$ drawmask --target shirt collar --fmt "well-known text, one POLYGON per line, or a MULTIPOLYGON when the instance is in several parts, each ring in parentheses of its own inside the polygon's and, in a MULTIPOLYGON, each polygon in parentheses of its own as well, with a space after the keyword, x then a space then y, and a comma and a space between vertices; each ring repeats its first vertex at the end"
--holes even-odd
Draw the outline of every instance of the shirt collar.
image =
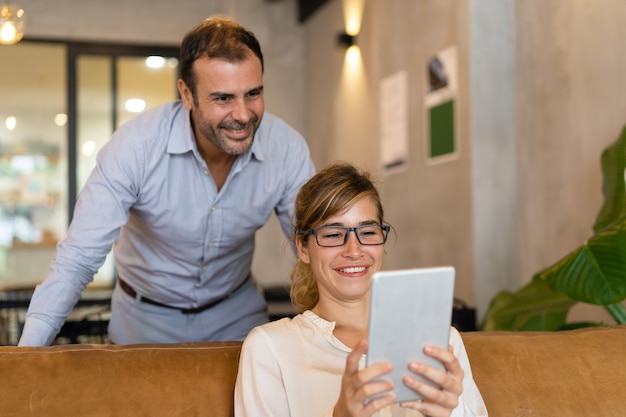
POLYGON ((302 313, 302 316, 309 320, 312 324, 320 330, 323 337, 327 341, 336 348, 345 352, 351 352, 352 349, 348 347, 338 339, 334 336, 333 332, 337 322, 331 322, 324 319, 319 316, 310 310, 307 310, 302 313))
POLYGON ((191 126, 190 117, 190 111, 185 108, 181 100, 180 100, 175 104, 178 108, 172 119, 172 123, 169 134, 167 149, 167 154, 182 154, 190 151, 197 150, 197 148, 191 126))

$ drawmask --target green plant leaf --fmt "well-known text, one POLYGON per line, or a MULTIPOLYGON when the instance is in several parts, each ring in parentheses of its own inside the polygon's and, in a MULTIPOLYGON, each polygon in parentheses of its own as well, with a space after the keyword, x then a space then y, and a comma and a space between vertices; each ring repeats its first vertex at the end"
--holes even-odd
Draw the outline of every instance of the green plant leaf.
POLYGON ((568 255, 552 266, 538 273, 537 277, 549 283, 554 290, 561 292, 575 300, 597 305, 607 305, 621 302, 626 296, 626 221, 613 226, 592 237, 579 248, 568 255))
POLYGON ((604 150, 601 158, 601 162, 603 175, 603 185, 602 189, 604 197, 604 203, 597 217, 593 228, 596 234, 618 222, 626 216, 626 181, 625 177, 626 173, 626 125, 617 141, 604 150))
POLYGON ((500 292, 492 300, 481 326, 481 330, 513 330, 517 331, 538 330, 557 330, 564 326, 568 312, 576 302, 564 295, 553 290, 547 282, 535 277, 530 283, 515 292, 500 292))
POLYGON ((619 303, 609 304, 609 305, 605 306, 606 309, 612 316, 618 324, 626 324, 626 308, 623 304, 619 303))

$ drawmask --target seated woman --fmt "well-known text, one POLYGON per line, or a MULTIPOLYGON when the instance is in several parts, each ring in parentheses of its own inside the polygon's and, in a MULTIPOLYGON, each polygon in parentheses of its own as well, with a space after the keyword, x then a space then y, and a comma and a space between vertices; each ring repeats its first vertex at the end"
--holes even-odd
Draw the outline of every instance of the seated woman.
POLYGON ((243 343, 235 392, 235 413, 236 417, 409 416, 486 416, 487 412, 482 398, 472 377, 469 361, 459 333, 451 326, 449 350, 427 345, 424 351, 444 364, 446 371, 442 372, 418 362, 409 363, 409 370, 438 384, 441 390, 408 375, 403 382, 427 399, 398 404, 392 391, 393 383, 383 378, 392 368, 387 362, 365 366, 371 281, 373 274, 381 269, 389 227, 385 225, 380 197, 368 174, 360 172, 349 164, 335 164, 319 172, 304 185, 296 199, 294 238, 299 257, 292 273, 291 299, 301 313, 292 319, 286 318, 263 325, 252 330, 243 343))

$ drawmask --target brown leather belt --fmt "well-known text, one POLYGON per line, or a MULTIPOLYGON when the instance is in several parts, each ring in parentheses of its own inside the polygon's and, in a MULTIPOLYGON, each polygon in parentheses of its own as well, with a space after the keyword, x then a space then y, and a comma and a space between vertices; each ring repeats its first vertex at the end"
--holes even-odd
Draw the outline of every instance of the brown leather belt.
POLYGON ((149 304, 161 307, 173 309, 177 310, 184 314, 194 314, 202 312, 216 305, 227 298, 233 293, 240 289, 249 279, 244 280, 241 284, 230 293, 222 298, 198 307, 189 309, 176 307, 167 305, 153 300, 143 296, 138 296, 137 292, 127 283, 125 281, 118 277, 117 280, 119 283, 120 287, 125 293, 134 298, 136 298, 140 301, 149 304))

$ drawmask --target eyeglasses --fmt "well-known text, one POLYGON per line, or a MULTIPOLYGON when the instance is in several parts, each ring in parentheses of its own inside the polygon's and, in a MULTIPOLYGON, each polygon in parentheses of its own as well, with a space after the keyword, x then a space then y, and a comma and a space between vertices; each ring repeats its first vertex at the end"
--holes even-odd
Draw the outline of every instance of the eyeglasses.
POLYGON ((350 232, 354 231, 358 241, 362 245, 366 245, 370 246, 377 245, 382 245, 386 242, 390 228, 388 225, 376 224, 368 224, 355 227, 331 226, 324 226, 307 231, 298 232, 298 234, 305 236, 310 235, 314 235, 317 243, 320 247, 337 247, 346 245, 350 232))

